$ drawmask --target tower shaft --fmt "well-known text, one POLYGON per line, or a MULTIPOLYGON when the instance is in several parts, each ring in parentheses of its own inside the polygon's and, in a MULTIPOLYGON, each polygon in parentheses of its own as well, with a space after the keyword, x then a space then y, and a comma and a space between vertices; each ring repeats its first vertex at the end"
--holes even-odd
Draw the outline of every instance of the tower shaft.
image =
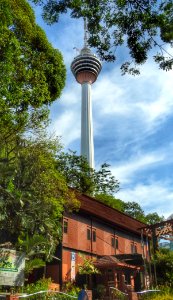
POLYGON ((84 47, 81 49, 80 54, 75 57, 72 62, 71 67, 72 72, 76 79, 78 83, 80 83, 82 87, 82 94, 81 117, 81 156, 86 158, 90 167, 94 169, 94 152, 93 131, 92 114, 91 91, 91 85, 96 81, 99 74, 101 70, 101 63, 97 56, 90 51, 88 44, 88 37, 87 22, 85 18, 84 23, 84 47))
POLYGON ((92 108, 91 89, 91 84, 85 81, 82 85, 82 95, 81 114, 81 155, 85 157, 86 157, 87 160, 91 168, 94 168, 94 151, 93 132, 92 112, 92 108))

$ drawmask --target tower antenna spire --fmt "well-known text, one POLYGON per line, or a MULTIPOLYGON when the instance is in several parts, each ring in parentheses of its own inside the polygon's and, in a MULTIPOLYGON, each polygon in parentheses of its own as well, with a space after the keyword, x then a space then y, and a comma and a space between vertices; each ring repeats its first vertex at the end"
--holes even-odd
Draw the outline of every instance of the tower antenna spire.
POLYGON ((88 26, 87 19, 85 16, 84 21, 84 48, 87 48, 88 46, 88 26))

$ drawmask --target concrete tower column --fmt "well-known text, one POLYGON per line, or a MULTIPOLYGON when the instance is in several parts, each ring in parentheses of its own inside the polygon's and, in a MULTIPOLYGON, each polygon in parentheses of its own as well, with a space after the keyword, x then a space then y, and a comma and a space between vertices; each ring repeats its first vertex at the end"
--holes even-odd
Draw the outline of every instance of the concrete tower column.
POLYGON ((88 164, 89 162, 90 167, 94 168, 94 147, 93 130, 92 111, 92 107, 91 88, 91 84, 86 82, 85 81, 82 85, 82 95, 81 114, 81 155, 87 158, 88 164))

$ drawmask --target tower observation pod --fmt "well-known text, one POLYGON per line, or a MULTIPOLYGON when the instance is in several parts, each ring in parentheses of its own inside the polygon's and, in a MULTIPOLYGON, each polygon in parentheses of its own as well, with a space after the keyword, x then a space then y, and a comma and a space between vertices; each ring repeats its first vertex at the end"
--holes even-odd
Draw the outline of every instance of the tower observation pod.
POLYGON ((101 70, 101 63, 95 54, 92 53, 87 44, 87 27, 86 20, 84 20, 85 37, 84 38, 84 46, 80 52, 80 54, 75 57, 71 65, 72 72, 75 77, 77 82, 81 84, 82 88, 82 92, 81 115, 81 155, 86 157, 90 167, 94 169, 94 147, 93 134, 92 111, 91 89, 91 85, 96 81, 99 74, 101 70))

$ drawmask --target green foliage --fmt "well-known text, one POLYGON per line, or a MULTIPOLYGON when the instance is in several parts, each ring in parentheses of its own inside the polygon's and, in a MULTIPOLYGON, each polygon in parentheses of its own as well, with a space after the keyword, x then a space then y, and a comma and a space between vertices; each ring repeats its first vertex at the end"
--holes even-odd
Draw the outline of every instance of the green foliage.
POLYGON ((19 236, 17 245, 16 246, 21 250, 26 253, 27 257, 26 256, 25 267, 25 277, 29 277, 27 276, 35 269, 45 266, 45 262, 47 257, 49 253, 49 249, 50 245, 47 242, 47 238, 46 238, 42 235, 35 234, 32 236, 26 236, 21 234, 21 237, 19 236))
POLYGON ((116 58, 116 50, 124 44, 129 50, 129 56, 128 60, 122 64, 121 69, 123 74, 127 72, 134 75, 139 74, 139 70, 135 68, 138 65, 146 62, 150 50, 154 48, 158 49, 158 53, 155 57, 155 61, 159 64, 160 68, 168 70, 168 69, 172 68, 173 60, 171 55, 166 50, 165 44, 171 45, 173 38, 173 4, 172 0, 158 1, 160 0, 139 0, 129 1, 118 0, 114 1, 110 0, 101 1, 97 0, 93 1, 84 0, 62 1, 46 0, 48 1, 36 0, 32 0, 32 1, 43 5, 43 18, 50 24, 58 21, 61 14, 71 10, 71 17, 76 18, 87 17, 88 21, 88 29, 90 34, 89 41, 90 46, 95 47, 101 58, 108 61, 114 61, 116 58))
POLYGON ((163 286, 168 286, 173 288, 173 251, 172 251, 168 249, 159 249, 159 252, 158 250, 153 258, 154 262, 155 260, 157 276, 158 284, 162 285, 163 286))
POLYGON ((96 194, 95 197, 97 199, 101 202, 102 202, 107 205, 111 207, 120 211, 124 211, 124 202, 121 200, 116 198, 112 195, 106 194, 96 194))
POLYGON ((4 130, 5 138, 9 138, 14 132, 25 130, 27 127, 31 128, 37 126, 42 121, 47 120, 48 112, 47 105, 50 105, 55 99, 59 97, 64 86, 65 80, 65 68, 62 57, 59 51, 54 49, 48 41, 44 32, 35 22, 35 17, 32 9, 25 0, 2 0, 0 6, 0 42, 1 46, 0 57, 0 125, 4 130), (5 129, 8 125, 8 133, 5 129))
POLYGON ((80 275, 85 274, 98 274, 101 272, 95 267, 94 263, 94 259, 92 258, 88 258, 83 255, 79 255, 81 256, 83 260, 82 264, 80 264, 78 265, 79 271, 79 273, 80 275))
POLYGON ((173 295, 171 294, 166 294, 162 295, 158 295, 151 298, 149 299, 154 300, 173 300, 173 295))
POLYGON ((106 289, 105 285, 101 284, 97 284, 96 288, 93 290, 93 295, 94 299, 98 299, 100 300, 105 299, 106 293, 106 289))
POLYGON ((49 105, 60 95, 65 83, 65 68, 62 57, 59 51, 54 49, 48 41, 44 32, 35 22, 35 17, 32 9, 26 0, 2 0, 0 4, 0 42, 1 46, 0 57, 0 178, 0 243, 9 242, 18 249, 26 252, 28 258, 26 270, 28 274, 33 268, 43 266, 46 260, 50 260, 61 236, 61 218, 64 207, 73 207, 75 200, 73 193, 69 192, 67 185, 63 177, 55 168, 55 155, 60 147, 58 142, 41 135, 48 122, 49 105))
POLYGON ((129 215, 134 218, 143 222, 145 222, 145 216, 144 212, 140 206, 137 202, 124 202, 124 213, 125 213, 129 215))
POLYGON ((128 299, 128 295, 117 289, 112 289, 111 292, 111 294, 114 299, 123 300, 127 300, 128 299))
POLYGON ((169 288, 171 287, 159 286, 159 292, 147 292, 149 293, 139 295, 139 300, 172 300, 173 298, 173 294, 171 289, 169 288))
POLYGON ((143 210, 140 205, 136 202, 125 202, 121 200, 116 198, 112 195, 106 194, 97 194, 96 193, 95 198, 107 205, 124 213, 138 220, 147 224, 155 224, 160 222, 164 220, 164 219, 163 215, 161 218, 156 212, 153 213, 145 214, 143 210))
POLYGON ((156 212, 152 213, 146 214, 145 213, 141 207, 138 203, 133 201, 134 202, 122 202, 121 209, 121 211, 134 218, 138 220, 147 224, 155 224, 160 222, 164 220, 164 218, 163 216, 159 216, 156 212))
MULTIPOLYGON (((65 208, 70 209, 76 208, 79 204, 75 197, 73 192, 69 190, 64 178, 56 169, 55 163, 56 163, 55 157, 59 146, 57 141, 43 139, 42 137, 36 135, 35 139, 28 139, 18 140, 18 144, 13 145, 13 149, 8 156, 4 156, 8 152, 4 152, 3 160, 0 163, 0 204, 1 212, 0 223, 1 243, 9 241, 19 249, 25 252, 28 258, 34 262, 27 263, 28 272, 38 264, 38 266, 43 265, 45 261, 53 259, 51 258, 61 237, 61 222, 62 214, 65 208)), ((7 147, 11 146, 7 144, 7 147)))
POLYGON ((34 283, 25 285, 23 289, 23 293, 24 292, 28 294, 30 294, 35 293, 41 291, 45 291, 49 289, 50 288, 48 288, 51 283, 51 279, 49 279, 43 278, 39 280, 34 283))
POLYGON ((91 168, 85 158, 81 156, 77 156, 75 152, 70 151, 70 153, 60 153, 57 158, 57 170, 63 174, 69 186, 81 192, 89 195, 93 195, 102 193, 105 194, 112 194, 118 191, 119 187, 119 183, 111 173, 109 169, 109 165, 103 163, 98 171, 91 168))
MULTIPOLYGON (((34 257, 27 257, 27 260, 25 262, 25 281, 27 277, 28 279, 29 274, 31 274, 34 269, 38 269, 45 266, 46 265, 46 261, 42 258, 34 257)), ((35 253, 35 257, 37 254, 38 253, 35 253)))
POLYGON ((154 213, 150 213, 145 216, 145 223, 153 225, 151 224, 154 224, 164 221, 164 217, 163 216, 159 216, 155 211, 154 213))
MULTIPOLYGON (((80 289, 81 288, 76 287, 73 283, 69 282, 64 286, 63 285, 62 292, 60 293, 55 293, 54 291, 50 292, 49 289, 49 287, 51 284, 52 283, 51 278, 45 279, 47 278, 42 278, 34 283, 23 285, 25 286, 21 288, 21 291, 23 293, 31 294, 36 293, 41 291, 43 292, 32 296, 32 299, 62 299, 60 300, 72 299, 71 296, 73 296, 77 298, 78 293, 80 289)), ((20 290, 18 291, 19 293, 20 291, 20 290)))
POLYGON ((62 291, 70 295, 78 297, 77 296, 80 290, 80 288, 73 283, 75 282, 67 282, 63 285, 62 290, 62 291))

